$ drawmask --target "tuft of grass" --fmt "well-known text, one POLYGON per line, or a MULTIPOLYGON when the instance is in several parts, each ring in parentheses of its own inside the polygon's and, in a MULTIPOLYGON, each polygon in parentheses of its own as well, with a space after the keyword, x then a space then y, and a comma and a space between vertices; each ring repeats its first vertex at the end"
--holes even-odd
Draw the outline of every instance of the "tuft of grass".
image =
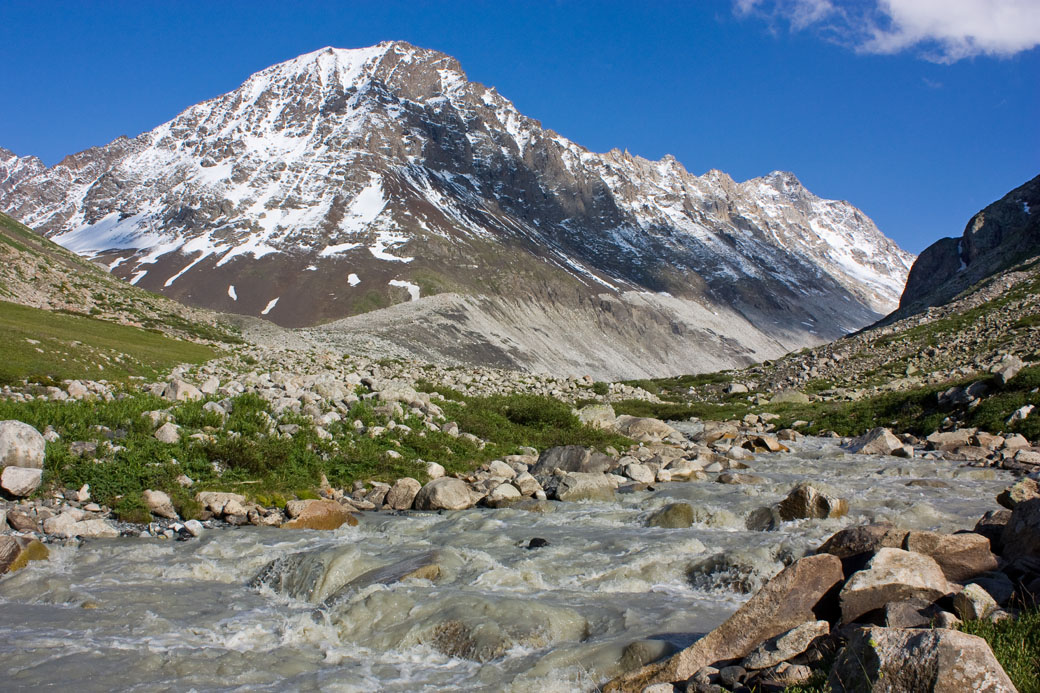
POLYGON ((484 397, 466 397, 464 406, 451 402, 444 402, 445 415, 455 420, 461 429, 493 442, 491 453, 508 454, 529 445, 540 450, 559 445, 580 445, 602 448, 607 446, 626 447, 632 442, 623 436, 583 425, 574 414, 569 405, 553 398, 528 394, 515 394, 484 397))
POLYGON ((1004 670, 1021 693, 1040 693, 1040 609, 1034 608, 1022 612, 1018 617, 1005 620, 995 624, 988 621, 969 621, 958 626, 961 631, 982 637, 987 641, 1004 670))

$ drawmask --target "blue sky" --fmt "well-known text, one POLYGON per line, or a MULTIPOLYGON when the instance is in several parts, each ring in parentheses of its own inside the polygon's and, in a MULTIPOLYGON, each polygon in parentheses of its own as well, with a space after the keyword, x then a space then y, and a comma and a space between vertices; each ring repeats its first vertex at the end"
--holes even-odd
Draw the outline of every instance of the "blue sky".
POLYGON ((149 130, 191 105, 235 88, 252 72, 323 46, 359 47, 397 38, 456 56, 471 79, 496 87, 524 113, 593 151, 621 148, 653 160, 670 153, 696 175, 717 167, 740 181, 779 169, 793 171, 815 194, 854 202, 904 248, 916 253, 941 236, 959 235, 971 215, 1040 171, 1040 0, 724 0, 693 2, 324 2, 49 2, 0 0, 0 24, 6 28, 0 85, 6 101, 0 111, 0 145, 20 155, 38 155, 50 166, 69 153, 149 130))

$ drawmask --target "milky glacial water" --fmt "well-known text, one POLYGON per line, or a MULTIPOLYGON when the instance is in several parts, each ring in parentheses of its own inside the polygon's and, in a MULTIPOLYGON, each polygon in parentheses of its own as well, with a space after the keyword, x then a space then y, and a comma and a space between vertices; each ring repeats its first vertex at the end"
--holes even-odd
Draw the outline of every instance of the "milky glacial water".
POLYGON ((394 691, 588 691, 619 672, 624 647, 642 639, 684 646, 726 619, 762 581, 845 525, 886 520, 910 528, 950 531, 972 527, 1011 479, 1005 472, 960 467, 957 463, 846 455, 832 441, 805 439, 790 453, 758 456, 751 466, 768 483, 731 487, 710 481, 661 484, 651 491, 618 495, 616 502, 551 503, 554 512, 478 509, 450 513, 362 514, 360 525, 326 533, 245 527, 209 531, 199 540, 112 539, 52 546, 51 558, 0 580, 0 660, 4 665, 3 690, 394 691), (789 522, 773 533, 746 531, 743 520, 753 509, 776 502, 802 480, 818 481, 851 501, 848 518, 789 522), (410 559, 431 560, 441 569, 438 578, 351 586, 359 574, 410 559), (697 522, 689 529, 646 528, 647 515, 676 500, 694 505, 697 522), (284 575, 280 584, 251 587, 251 580, 272 561, 298 554, 297 575, 284 575), (941 480, 947 488, 907 484, 920 479, 941 480), (526 549, 534 536, 548 540, 548 547, 526 549))

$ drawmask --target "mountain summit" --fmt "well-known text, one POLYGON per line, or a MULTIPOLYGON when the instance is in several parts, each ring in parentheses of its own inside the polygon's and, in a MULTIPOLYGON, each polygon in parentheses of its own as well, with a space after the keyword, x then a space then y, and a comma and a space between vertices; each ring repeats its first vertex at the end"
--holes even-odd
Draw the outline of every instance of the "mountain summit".
MULTIPOLYGON (((739 184, 715 169, 698 178, 669 156, 654 162, 621 151, 594 154, 525 116, 493 89, 468 80, 455 58, 400 42, 354 50, 324 48, 258 72, 236 90, 197 105, 149 132, 67 157, 51 168, 0 149, 0 208, 59 243, 102 262, 129 282, 202 307, 263 317, 289 327, 316 325, 405 302, 385 324, 385 338, 490 364, 619 376, 699 371, 745 364, 859 329, 896 307, 913 257, 888 240, 865 215, 847 202, 819 199, 789 173, 777 172, 739 184), (431 327, 412 336, 394 330, 418 320, 431 327)), ((324 328, 352 330, 357 321, 324 328)))

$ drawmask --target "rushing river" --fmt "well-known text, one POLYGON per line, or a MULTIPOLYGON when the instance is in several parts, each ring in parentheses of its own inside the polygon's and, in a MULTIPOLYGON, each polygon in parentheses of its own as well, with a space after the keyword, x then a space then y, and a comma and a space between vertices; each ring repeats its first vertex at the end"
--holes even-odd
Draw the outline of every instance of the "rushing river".
MULTIPOLYGON (((329 532, 244 528, 207 531, 201 539, 183 542, 142 539, 101 540, 52 547, 51 558, 0 580, 0 657, 5 669, 2 690, 406 691, 427 690, 587 691, 618 672, 626 645, 646 638, 645 653, 660 653, 664 641, 681 647, 726 619, 762 581, 842 527, 882 519, 910 528, 949 531, 972 527, 1011 478, 1003 472, 959 467, 958 463, 844 455, 832 440, 803 439, 791 453, 758 456, 752 465, 766 484, 733 486, 706 481, 657 485, 656 490, 618 495, 616 503, 550 503, 553 512, 477 509, 450 513, 362 514, 360 525, 329 532), (851 501, 848 518, 791 522, 772 532, 746 531, 743 520, 752 509, 776 502, 801 480, 817 481, 851 501), (652 511, 677 500, 693 505, 696 521, 690 529, 647 528, 644 521, 652 511), (385 577, 419 567, 418 578, 396 581, 385 577), (253 588, 253 578, 277 558, 264 584, 253 588), (535 537, 548 541, 547 547, 526 548, 535 537)), ((626 663, 639 664, 631 648, 626 663)))

